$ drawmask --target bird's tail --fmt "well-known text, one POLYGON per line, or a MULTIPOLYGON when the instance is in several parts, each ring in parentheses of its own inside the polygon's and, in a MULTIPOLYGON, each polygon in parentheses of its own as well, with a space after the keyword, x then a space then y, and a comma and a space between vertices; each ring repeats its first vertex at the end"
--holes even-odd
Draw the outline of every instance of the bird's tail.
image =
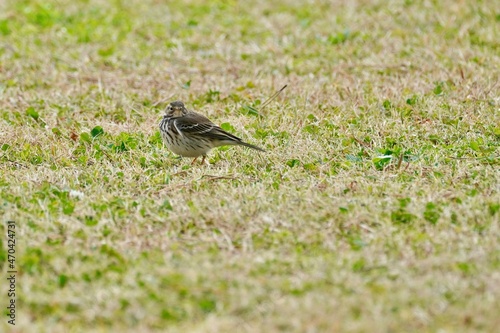
POLYGON ((263 152, 265 152, 265 150, 257 146, 241 141, 239 141, 238 144, 244 146, 257 150, 263 152))

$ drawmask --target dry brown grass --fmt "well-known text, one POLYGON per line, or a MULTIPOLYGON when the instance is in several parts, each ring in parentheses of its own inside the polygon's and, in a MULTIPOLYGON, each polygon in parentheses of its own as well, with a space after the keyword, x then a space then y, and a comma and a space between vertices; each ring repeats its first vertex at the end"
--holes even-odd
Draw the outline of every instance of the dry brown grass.
MULTIPOLYGON (((494 1, 250 1, 57 1, 9 1, 0 5, 0 211, 4 219, 17 221, 18 312, 15 328, 2 319, 0 326, 16 332, 162 331, 183 332, 444 332, 495 331, 500 324, 500 254, 499 245, 500 188, 499 5, 494 1), (210 155, 211 166, 190 166, 188 160, 178 159, 163 148, 157 128, 165 103, 177 98, 218 123, 231 123, 236 134, 269 150, 264 154, 239 148, 218 149, 210 155), (257 116, 249 112, 285 83, 289 88, 257 116)), ((6 257, 2 250, 2 281, 7 272, 6 257)))

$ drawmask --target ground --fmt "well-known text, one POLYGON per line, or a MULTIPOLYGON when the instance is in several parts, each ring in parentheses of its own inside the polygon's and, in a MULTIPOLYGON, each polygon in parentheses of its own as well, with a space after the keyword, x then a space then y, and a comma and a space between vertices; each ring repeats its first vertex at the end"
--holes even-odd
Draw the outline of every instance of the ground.
POLYGON ((261 0, 243 1, 75 0, 21 1, 0 2, 0 184, 2 308, 6 309, 10 298, 16 300, 16 326, 9 325, 6 314, 0 321, 0 331, 30 332, 494 332, 500 325, 500 46, 500 1, 325 1, 261 0), (266 148, 265 154, 243 147, 216 148, 208 156, 209 165, 190 165, 191 159, 179 159, 164 147, 157 127, 167 103, 178 99, 245 141, 266 148), (7 298, 10 267, 16 270, 15 297, 7 298), (287 88, 264 109, 261 103, 286 84, 287 88), (9 219, 15 227, 8 237, 9 219))

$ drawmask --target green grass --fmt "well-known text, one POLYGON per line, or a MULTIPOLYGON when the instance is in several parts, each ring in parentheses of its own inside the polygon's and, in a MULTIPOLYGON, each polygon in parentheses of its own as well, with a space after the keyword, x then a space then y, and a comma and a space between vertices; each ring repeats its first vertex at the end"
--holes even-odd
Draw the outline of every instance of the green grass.
MULTIPOLYGON (((16 327, 9 326, 5 315, 1 321, 2 330, 21 332, 159 331, 188 332, 494 332, 500 324, 500 85, 499 5, 494 1, 291 1, 106 1, 102 0, 10 1, 0 4, 0 193, 2 282, 7 276, 7 220, 16 220, 17 310, 16 327), (177 158, 163 146, 157 127, 166 104, 178 99, 240 137, 267 150, 266 154, 239 147, 215 149, 209 156, 210 165, 190 165, 190 160, 177 158), (267 107, 261 110, 262 102, 285 84, 289 87, 267 107)), ((1 294, 6 295, 7 284, 1 283, 1 294)))

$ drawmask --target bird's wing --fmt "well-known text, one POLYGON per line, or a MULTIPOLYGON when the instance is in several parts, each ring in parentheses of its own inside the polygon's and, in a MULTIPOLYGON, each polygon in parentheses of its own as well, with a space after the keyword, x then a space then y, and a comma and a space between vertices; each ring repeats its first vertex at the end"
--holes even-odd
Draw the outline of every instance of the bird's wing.
POLYGON ((176 129, 182 133, 190 135, 201 135, 211 139, 216 140, 227 142, 232 142, 237 143, 241 141, 241 139, 225 131, 221 128, 210 121, 209 119, 202 115, 194 112, 190 112, 182 117, 176 119, 175 123, 176 129))
POLYGON ((241 141, 241 139, 227 132, 221 128, 217 126, 214 125, 214 126, 211 131, 206 134, 208 136, 212 138, 213 139, 222 141, 227 142, 232 142, 237 143, 241 141))
POLYGON ((183 116, 176 119, 175 120, 174 124, 177 130, 181 133, 193 135, 202 135, 211 131, 216 126, 207 118, 202 115, 192 112, 188 114, 183 116))

